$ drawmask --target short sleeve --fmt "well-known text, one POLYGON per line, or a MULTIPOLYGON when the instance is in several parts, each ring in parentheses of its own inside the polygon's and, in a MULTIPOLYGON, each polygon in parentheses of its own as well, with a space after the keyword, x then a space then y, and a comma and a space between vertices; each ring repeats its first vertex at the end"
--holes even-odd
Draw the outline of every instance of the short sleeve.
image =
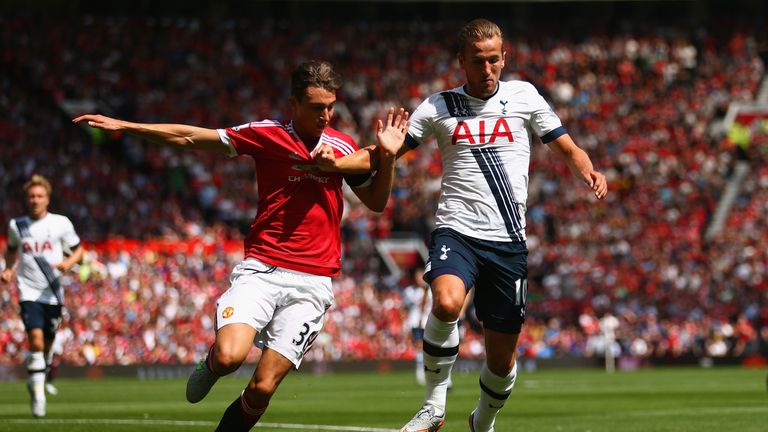
POLYGON ((63 226, 64 230, 62 234, 62 241, 63 245, 72 250, 76 249, 80 244, 81 240, 75 231, 74 227, 72 223, 68 218, 64 217, 64 222, 63 226))
POLYGON ((265 143, 270 141, 269 135, 274 132, 275 128, 283 128, 279 122, 271 120, 264 120, 266 121, 253 122, 224 129, 217 129, 220 139, 229 149, 228 156, 233 157, 239 155, 249 155, 254 156, 261 152, 264 148, 265 143))
POLYGON ((434 133, 433 122, 437 112, 435 105, 436 96, 434 95, 421 103, 413 113, 410 118, 410 126, 406 136, 405 143, 410 149, 414 149, 424 142, 424 140, 434 133))
POLYGON ((21 243, 21 241, 18 229, 14 220, 9 221, 8 233, 8 237, 7 246, 11 249, 18 249, 21 243))
POLYGON ((538 92, 533 85, 530 85, 530 94, 529 99, 531 102, 531 126, 535 134, 541 138, 542 142, 547 143, 552 141, 567 132, 563 126, 561 121, 554 111, 542 96, 538 92))

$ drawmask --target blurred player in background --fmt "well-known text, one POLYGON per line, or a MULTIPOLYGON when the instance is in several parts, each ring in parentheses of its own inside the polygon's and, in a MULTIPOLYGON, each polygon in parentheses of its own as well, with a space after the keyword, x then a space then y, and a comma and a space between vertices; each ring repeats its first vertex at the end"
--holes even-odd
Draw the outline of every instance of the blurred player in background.
MULTIPOLYGON (((413 269, 413 274, 411 277, 411 284, 403 289, 403 294, 404 304, 407 309, 407 316, 406 321, 410 330, 412 339, 417 350, 415 358, 415 366, 416 380, 419 385, 426 385, 424 358, 423 353, 423 346, 424 328, 432 307, 432 293, 427 283, 423 280, 424 272, 422 268, 413 269)), ((471 304, 471 294, 468 295, 460 314, 458 322, 460 337, 463 338, 464 327, 462 324, 466 319, 466 315, 471 304)), ((449 376, 448 390, 451 390, 453 384, 449 376)))
MULTIPOLYGON (((426 375, 426 393, 423 405, 401 431, 408 432, 436 431, 444 425, 448 383, 459 349, 458 321, 469 289, 475 287, 474 305, 484 330, 486 361, 480 373, 480 399, 469 417, 469 427, 474 432, 493 432, 496 416, 509 396, 517 376, 516 347, 524 320, 527 289, 527 253, 525 223, 529 163, 534 134, 567 164, 573 174, 587 185, 599 200, 608 192, 604 175, 595 170, 588 155, 573 142, 558 117, 531 83, 520 81, 499 81, 506 57, 501 29, 489 20, 476 19, 463 26, 457 37, 458 61, 466 76, 466 85, 431 95, 414 111, 402 154, 420 145, 430 136, 436 137, 444 166, 440 196, 425 278, 430 285, 434 297, 432 311, 425 326, 423 346, 426 375)), ((364 168, 375 169, 377 162, 363 151, 342 159, 321 161, 324 169, 354 172, 364 168)))
POLYGON ((425 385, 425 376, 422 345, 425 324, 431 308, 432 296, 428 286, 423 279, 423 268, 417 268, 412 271, 409 285, 403 289, 403 294, 404 305, 407 310, 407 316, 406 321, 411 333, 412 340, 416 348, 415 366, 416 380, 418 384, 425 385))
MULTIPOLYGON (((54 339, 52 342, 51 347, 46 358, 48 367, 47 369, 45 383, 45 391, 51 395, 58 395, 58 389, 54 384, 57 374, 59 358, 64 352, 64 341, 59 331, 54 335, 54 339)), ((67 318, 69 317, 62 316, 62 318, 67 318)), ((65 315, 66 311, 62 314, 65 315)))
POLYGON ((104 130, 125 132, 158 143, 185 149, 202 149, 229 156, 248 155, 254 159, 259 193, 257 215, 245 240, 245 259, 232 270, 229 289, 218 299, 216 317, 216 339, 207 356, 189 377, 186 394, 189 402, 196 403, 205 397, 218 378, 238 370, 255 341, 263 350, 259 363, 248 385, 226 410, 216 430, 230 432, 250 430, 259 420, 280 383, 290 370, 298 367, 321 329, 326 312, 333 302, 331 277, 338 275, 341 267, 340 222, 343 209, 342 181, 346 181, 364 204, 375 211, 384 210, 391 190, 396 152, 402 146, 408 125, 408 113, 390 109, 386 123, 378 122, 377 135, 379 146, 367 148, 381 163, 377 174, 344 175, 321 172, 313 159, 321 147, 339 157, 355 152, 358 146, 351 137, 329 127, 341 79, 328 62, 311 61, 299 65, 292 75, 290 103, 293 118, 287 122, 265 120, 225 129, 211 129, 175 124, 138 124, 96 115, 85 115, 74 120, 104 130))
POLYGON ((29 376, 27 384, 31 399, 32 414, 36 417, 43 417, 46 413, 45 381, 50 359, 51 349, 57 329, 61 321, 64 295, 59 277, 83 259, 83 248, 71 222, 67 217, 48 212, 52 188, 50 182, 41 175, 34 175, 24 186, 28 210, 28 215, 12 219, 9 223, 7 248, 4 255, 6 266, 0 277, 3 283, 10 283, 15 271, 22 318, 28 336, 29 350, 26 365, 29 376))

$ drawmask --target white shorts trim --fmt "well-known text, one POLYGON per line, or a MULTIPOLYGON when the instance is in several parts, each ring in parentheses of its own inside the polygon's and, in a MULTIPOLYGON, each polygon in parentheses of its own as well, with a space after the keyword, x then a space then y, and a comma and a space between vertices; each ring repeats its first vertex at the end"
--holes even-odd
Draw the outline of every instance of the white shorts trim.
POLYGON ((233 270, 230 277, 230 288, 217 300, 216 325, 217 330, 229 324, 240 323, 249 325, 259 333, 253 341, 260 348, 267 347, 281 354, 298 368, 304 355, 309 349, 322 328, 326 311, 333 303, 333 291, 330 277, 309 274, 266 264, 254 258, 248 258, 237 265, 233 270))

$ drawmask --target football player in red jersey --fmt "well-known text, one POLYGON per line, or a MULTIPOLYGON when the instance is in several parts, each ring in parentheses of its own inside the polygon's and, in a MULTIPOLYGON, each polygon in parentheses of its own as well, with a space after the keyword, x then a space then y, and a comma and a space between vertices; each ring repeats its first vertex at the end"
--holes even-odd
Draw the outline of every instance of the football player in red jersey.
POLYGON ((245 359, 254 340, 263 350, 259 363, 248 385, 226 410, 216 430, 229 432, 250 430, 265 411, 277 387, 290 370, 296 368, 322 328, 325 312, 334 302, 330 278, 339 274, 341 266, 340 223, 343 208, 342 181, 346 181, 364 204, 375 211, 382 211, 388 200, 392 185, 396 155, 403 143, 409 124, 407 111, 390 109, 386 121, 377 124, 378 147, 367 148, 380 162, 377 174, 346 175, 319 171, 314 159, 319 152, 332 152, 336 158, 354 153, 359 148, 351 137, 330 127, 341 79, 328 62, 312 61, 299 65, 292 75, 290 103, 292 117, 290 121, 263 120, 225 129, 212 129, 176 124, 140 124, 89 114, 73 119, 95 128, 128 133, 154 142, 184 149, 202 149, 230 156, 247 155, 254 158, 259 195, 257 215, 245 240, 245 259, 232 270, 230 287, 217 301, 215 342, 188 380, 186 396, 192 404, 202 400, 219 377, 236 371, 245 359))

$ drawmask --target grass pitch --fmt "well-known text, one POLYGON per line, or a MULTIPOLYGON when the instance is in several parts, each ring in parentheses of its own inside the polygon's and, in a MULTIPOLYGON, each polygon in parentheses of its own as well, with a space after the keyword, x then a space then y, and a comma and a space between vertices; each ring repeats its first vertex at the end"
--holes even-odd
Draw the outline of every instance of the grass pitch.
MULTIPOLYGON (((712 368, 669 368, 607 374, 599 370, 543 370, 521 373, 514 391, 497 421, 496 431, 577 431, 581 432, 726 431, 768 431, 768 393, 766 389, 766 369, 712 368)), ((191 405, 184 400, 185 380, 140 381, 128 379, 58 380, 59 396, 49 396, 48 417, 38 420, 31 418, 25 382, 0 383, 0 431, 38 432, 107 431, 209 431, 214 429, 225 408, 239 393, 248 379, 241 376, 222 378, 202 403, 191 405)), ((420 406, 423 392, 410 373, 316 375, 300 372, 287 377, 255 431, 347 431, 372 432, 397 431, 420 406)), ((474 406, 479 390, 476 373, 454 375, 454 389, 449 393, 447 422, 440 432, 467 431, 467 415, 474 406)))

